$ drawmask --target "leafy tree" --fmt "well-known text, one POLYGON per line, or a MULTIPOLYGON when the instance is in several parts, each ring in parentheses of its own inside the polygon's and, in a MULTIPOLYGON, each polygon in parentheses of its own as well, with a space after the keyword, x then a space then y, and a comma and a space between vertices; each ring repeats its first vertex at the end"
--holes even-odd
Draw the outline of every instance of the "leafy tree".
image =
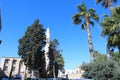
POLYGON ((106 61, 107 60, 107 56, 104 54, 99 53, 98 51, 94 51, 94 62, 97 62, 95 63, 102 61, 106 61))
POLYGON ((107 8, 109 5, 110 9, 113 9, 113 2, 117 2, 117 0, 96 0, 97 5, 98 3, 102 3, 102 6, 105 8, 107 8))
POLYGON ((45 45, 45 37, 46 39, 45 34, 45 29, 44 29, 42 24, 39 24, 39 20, 37 19, 32 25, 27 28, 27 30, 22 38, 19 39, 18 53, 20 57, 21 56, 23 62, 24 60, 25 65, 31 70, 35 69, 39 70, 39 73, 40 77, 45 77, 46 73, 45 75, 45 66, 44 51, 43 49, 45 45))
POLYGON ((94 24, 93 20, 98 21, 99 19, 99 18, 94 9, 92 8, 88 9, 88 11, 84 3, 80 4, 82 5, 78 5, 78 7, 77 7, 79 11, 79 12, 72 16, 73 22, 73 23, 77 25, 81 23, 83 24, 81 26, 82 30, 86 30, 88 35, 89 49, 89 50, 91 57, 91 61, 93 61, 94 54, 93 56, 94 51, 93 46, 91 33, 90 29, 90 25, 94 26, 94 24))
POLYGON ((59 43, 57 39, 53 39, 55 40, 51 41, 49 49, 50 49, 49 55, 50 61, 49 65, 50 64, 49 68, 49 72, 48 77, 57 77, 58 75, 58 70, 64 71, 64 60, 60 52, 60 50, 58 50, 59 43))
POLYGON ((112 59, 120 65, 120 53, 119 52, 116 52, 112 53, 112 59))
POLYGON ((82 68, 85 72, 84 71, 83 77, 86 78, 97 80, 120 80, 120 67, 118 63, 113 60, 109 59, 107 59, 107 56, 97 53, 96 52, 96 57, 94 62, 92 64, 91 62, 83 65, 82 68))

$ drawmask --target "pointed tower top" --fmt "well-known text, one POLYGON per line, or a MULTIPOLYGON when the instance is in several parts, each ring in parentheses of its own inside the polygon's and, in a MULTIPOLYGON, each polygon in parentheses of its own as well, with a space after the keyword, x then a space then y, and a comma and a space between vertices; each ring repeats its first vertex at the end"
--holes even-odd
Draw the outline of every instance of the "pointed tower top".
POLYGON ((47 32, 50 32, 49 26, 47 29, 47 32))
POLYGON ((50 39, 50 33, 49 26, 46 31, 46 38, 49 39, 50 39))

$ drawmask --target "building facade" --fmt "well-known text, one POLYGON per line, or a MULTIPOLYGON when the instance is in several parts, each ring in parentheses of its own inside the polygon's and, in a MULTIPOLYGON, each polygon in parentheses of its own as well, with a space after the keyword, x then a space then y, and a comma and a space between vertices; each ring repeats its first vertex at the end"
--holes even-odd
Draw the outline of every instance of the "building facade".
MULTIPOLYGON (((24 64, 24 62, 21 62, 21 58, 19 57, 2 57, 1 60, 1 66, 0 64, 1 70, 3 72, 0 72, 0 76, 5 77, 9 77, 10 76, 10 72, 11 72, 11 76, 14 77, 18 74, 20 74, 22 76, 22 80, 24 80, 24 78, 28 77, 29 78, 30 77, 35 78, 39 78, 39 77, 38 73, 39 74, 38 70, 31 70, 27 68, 24 64)), ((63 72, 59 71, 58 77, 66 78, 71 79, 77 79, 82 78, 82 74, 85 72, 82 70, 81 71, 81 66, 78 66, 76 69, 72 70, 65 70, 65 73, 61 73, 63 72)))
POLYGON ((22 78, 22 80, 24 80, 25 77, 34 77, 32 78, 36 77, 34 78, 39 77, 38 72, 37 70, 31 70, 27 68, 24 64, 24 62, 21 62, 21 58, 17 57, 2 57, 1 60, 1 67, 0 65, 2 73, 4 73, 4 75, 1 74, 2 77, 9 77, 11 72, 11 77, 15 77, 16 75, 20 74, 22 78))
POLYGON ((71 70, 65 70, 65 74, 68 79, 78 79, 82 78, 82 74, 85 72, 82 70, 81 69, 81 65, 79 66, 75 69, 71 70))

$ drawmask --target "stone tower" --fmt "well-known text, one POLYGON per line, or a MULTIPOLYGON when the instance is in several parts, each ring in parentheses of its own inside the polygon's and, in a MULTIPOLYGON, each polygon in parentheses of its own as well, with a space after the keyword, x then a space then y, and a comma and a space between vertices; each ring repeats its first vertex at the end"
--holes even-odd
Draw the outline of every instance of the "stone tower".
POLYGON ((50 61, 48 55, 49 57, 48 51, 49 53, 50 40, 50 32, 49 28, 47 28, 46 35, 46 39, 45 52, 45 58, 46 66, 46 70, 48 70, 49 62, 50 61))

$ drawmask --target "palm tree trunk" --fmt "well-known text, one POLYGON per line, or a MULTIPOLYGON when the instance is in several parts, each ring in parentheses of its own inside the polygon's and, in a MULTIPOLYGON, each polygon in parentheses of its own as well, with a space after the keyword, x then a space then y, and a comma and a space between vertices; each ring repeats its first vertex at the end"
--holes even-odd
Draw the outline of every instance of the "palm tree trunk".
POLYGON ((112 0, 108 0, 110 8, 111 11, 113 9, 112 0))
POLYGON ((54 62, 53 69, 53 74, 54 78, 56 78, 55 69, 55 64, 54 62))
POLYGON ((27 71, 27 66, 25 66, 25 71, 24 76, 24 80, 27 78, 26 69, 27 71))
POLYGON ((108 59, 112 58, 111 57, 110 45, 109 47, 108 43, 106 47, 107 55, 108 59))
POLYGON ((93 63, 94 57, 94 53, 92 40, 91 34, 90 30, 89 23, 85 23, 87 24, 86 28, 88 37, 89 49, 89 51, 91 56, 91 60, 93 63))
POLYGON ((120 55, 120 46, 118 46, 119 53, 120 55))
POLYGON ((114 8, 112 2, 112 0, 108 0, 110 8, 110 12, 112 16, 112 12, 114 11, 112 11, 114 8))

